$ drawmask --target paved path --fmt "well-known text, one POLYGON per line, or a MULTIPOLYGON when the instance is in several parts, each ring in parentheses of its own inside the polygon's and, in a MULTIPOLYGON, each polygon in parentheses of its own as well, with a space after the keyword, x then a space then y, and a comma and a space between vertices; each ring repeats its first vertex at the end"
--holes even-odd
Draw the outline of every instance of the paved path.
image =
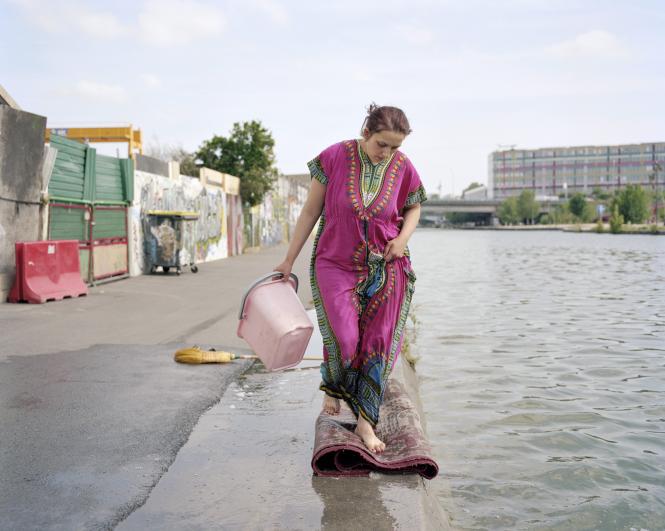
MULTIPOLYGON (((38 305, 0 303, 0 362, 3 357, 39 354, 78 349, 97 344, 141 344, 152 345, 170 343, 222 344, 241 347, 246 344, 236 336, 237 316, 242 295, 252 280, 268 272, 282 260, 287 247, 283 245, 253 253, 200 265, 197 275, 186 271, 180 276, 158 274, 135 277, 91 288, 89 296, 38 305)), ((309 242, 298 259, 294 271, 301 280, 299 294, 306 307, 311 307, 311 295, 308 270, 311 248, 309 242)))
MULTIPOLYGON (((174 529, 446 529, 446 520, 423 480, 414 476, 341 479, 312 477, 310 465, 316 415, 320 407, 318 362, 305 362, 298 370, 267 374, 256 365, 248 373, 249 362, 199 366, 179 365, 172 360, 175 349, 190 345, 213 346, 241 352, 245 345, 235 334, 239 304, 247 285, 280 262, 287 247, 283 246, 203 265, 198 274, 142 276, 93 288, 87 297, 38 305, 0 305, 0 529, 174 529)), ((304 250, 294 270, 301 279, 300 296, 306 306, 312 305, 307 273, 309 247, 304 250)), ((321 337, 316 332, 308 354, 321 354, 321 337)))
MULTIPOLYGON (((0 529, 109 529, 142 504, 188 438, 202 413, 219 401, 226 387, 246 369, 250 362, 235 362, 225 365, 189 366, 175 363, 172 358, 175 349, 195 344, 240 350, 245 345, 235 334, 239 304, 246 287, 255 279, 281 261, 286 249, 285 245, 259 252, 201 265, 198 274, 141 276, 93 288, 87 297, 36 305, 0 303, 0 529)), ((302 278, 300 296, 306 304, 311 301, 307 271, 309 249, 305 248, 294 271, 302 278)))

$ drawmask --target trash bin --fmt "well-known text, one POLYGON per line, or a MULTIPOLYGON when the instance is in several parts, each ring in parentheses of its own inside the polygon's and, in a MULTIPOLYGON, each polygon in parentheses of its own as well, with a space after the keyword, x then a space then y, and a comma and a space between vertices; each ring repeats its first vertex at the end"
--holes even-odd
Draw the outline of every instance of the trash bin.
POLYGON ((188 266, 194 274, 198 271, 195 260, 194 238, 186 238, 184 223, 198 220, 198 213, 193 212, 152 210, 148 213, 148 229, 145 233, 146 254, 150 267, 150 272, 155 273, 160 266, 165 274, 173 267, 178 275, 182 273, 182 268, 188 266))

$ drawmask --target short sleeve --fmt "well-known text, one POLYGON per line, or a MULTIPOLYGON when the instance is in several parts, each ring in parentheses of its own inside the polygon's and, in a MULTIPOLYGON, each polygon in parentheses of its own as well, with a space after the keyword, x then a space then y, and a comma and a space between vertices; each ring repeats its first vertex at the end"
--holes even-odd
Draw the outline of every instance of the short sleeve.
POLYGON ((400 206, 400 211, 407 207, 418 203, 422 203, 427 200, 427 196, 418 173, 417 171, 409 159, 407 159, 403 183, 400 189, 398 205, 400 206))
POLYGON ((324 185, 328 184, 329 179, 332 174, 335 159, 339 150, 339 144, 335 144, 327 148, 316 157, 307 163, 311 178, 315 179, 324 185))

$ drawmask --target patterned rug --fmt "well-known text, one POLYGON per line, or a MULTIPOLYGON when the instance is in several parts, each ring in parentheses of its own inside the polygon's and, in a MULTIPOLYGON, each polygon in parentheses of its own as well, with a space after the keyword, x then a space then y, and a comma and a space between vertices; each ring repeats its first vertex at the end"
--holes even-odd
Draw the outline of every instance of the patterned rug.
POLYGON ((386 450, 381 454, 374 454, 367 450, 361 440, 354 432, 356 419, 346 405, 342 403, 342 410, 338 415, 332 416, 322 412, 317 419, 315 441, 312 463, 314 474, 322 476, 367 476, 372 471, 387 473, 417 473, 430 480, 438 474, 438 466, 432 456, 431 448, 422 429, 419 414, 411 401, 405 388, 399 381, 392 379, 388 382, 380 412, 380 420, 376 430, 377 435, 386 445, 386 450))

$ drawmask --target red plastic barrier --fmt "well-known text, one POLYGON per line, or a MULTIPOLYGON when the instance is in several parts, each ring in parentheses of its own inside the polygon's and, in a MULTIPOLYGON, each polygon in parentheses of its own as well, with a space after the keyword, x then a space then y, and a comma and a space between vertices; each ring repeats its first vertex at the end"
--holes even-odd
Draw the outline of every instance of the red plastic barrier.
POLYGON ((15 246, 16 252, 16 278, 8 299, 11 302, 25 301, 31 303, 43 303, 49 300, 60 300, 64 298, 87 295, 88 289, 80 276, 78 241, 74 240, 62 240, 58 241, 17 242, 15 246))

